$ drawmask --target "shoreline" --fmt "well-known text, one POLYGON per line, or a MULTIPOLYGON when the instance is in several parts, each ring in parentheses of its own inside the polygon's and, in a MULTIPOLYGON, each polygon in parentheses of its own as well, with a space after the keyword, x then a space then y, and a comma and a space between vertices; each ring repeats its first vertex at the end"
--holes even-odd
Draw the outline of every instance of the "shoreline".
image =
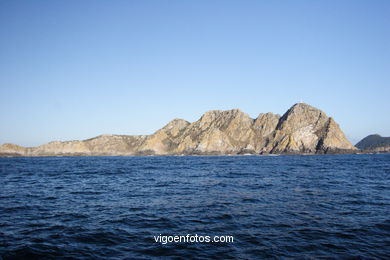
POLYGON ((283 153, 263 153, 265 154, 249 153, 244 154, 236 153, 228 153, 224 154, 216 153, 208 153, 168 154, 58 154, 36 155, 8 154, 4 153, 0 153, 0 158, 31 158, 54 157, 199 157, 221 157, 234 156, 238 157, 245 156, 263 156, 267 157, 280 156, 300 156, 333 155, 349 155, 356 154, 354 155, 377 154, 389 154, 390 152, 366 151, 363 150, 359 151, 352 151, 337 152, 323 153, 293 153, 289 152, 283 153))

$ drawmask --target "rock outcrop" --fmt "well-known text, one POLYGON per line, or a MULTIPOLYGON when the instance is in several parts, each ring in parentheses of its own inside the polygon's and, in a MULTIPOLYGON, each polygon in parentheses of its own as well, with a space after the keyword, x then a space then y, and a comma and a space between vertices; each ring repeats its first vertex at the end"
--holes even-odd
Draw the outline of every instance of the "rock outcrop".
POLYGON ((198 121, 191 123, 181 119, 175 119, 153 134, 140 136, 118 135, 104 135, 81 141, 52 142, 33 148, 26 148, 11 144, 3 144, 0 148, 0 155, 7 156, 48 156, 71 155, 155 155, 228 154, 275 154, 306 153, 310 154, 323 153, 353 152, 357 150, 347 139, 336 122, 322 111, 304 103, 298 103, 293 106, 282 116, 271 113, 261 114, 255 119, 250 118, 248 114, 236 109, 224 111, 216 110, 206 112, 198 121))
POLYGON ((371 152, 390 152, 390 137, 383 137, 377 134, 373 134, 375 135, 370 135, 364 138, 356 144, 356 147, 364 151, 371 152))

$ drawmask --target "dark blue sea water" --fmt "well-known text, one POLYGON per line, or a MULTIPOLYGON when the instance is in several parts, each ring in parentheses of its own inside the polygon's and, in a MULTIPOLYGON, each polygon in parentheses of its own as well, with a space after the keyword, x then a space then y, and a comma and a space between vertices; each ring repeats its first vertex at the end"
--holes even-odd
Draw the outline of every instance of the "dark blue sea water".
POLYGON ((390 154, 378 155, 267 156, 157 157, 64 157, 32 158, 0 158, 0 255, 4 259, 149 259, 153 258, 236 259, 290 258, 299 259, 336 258, 390 259, 390 154), (155 243, 154 236, 163 235, 229 235, 234 237, 234 243, 155 243))

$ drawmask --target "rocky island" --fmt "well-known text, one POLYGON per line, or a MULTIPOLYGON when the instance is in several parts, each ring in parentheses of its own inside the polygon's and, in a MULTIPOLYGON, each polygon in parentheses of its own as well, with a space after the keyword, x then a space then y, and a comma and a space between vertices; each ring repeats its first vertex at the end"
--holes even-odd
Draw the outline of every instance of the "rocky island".
POLYGON ((383 137, 377 134, 373 134, 368 136, 364 138, 356 144, 357 148, 367 152, 383 153, 390 152, 390 137, 383 137))
POLYGON ((328 117, 323 111, 303 103, 294 104, 283 116, 271 113, 260 114, 256 119, 250 118, 249 115, 237 109, 223 111, 219 110, 208 111, 198 120, 192 123, 181 119, 175 119, 151 135, 101 135, 90 139, 79 141, 55 141, 36 147, 24 147, 13 144, 4 144, 0 146, 0 156, 84 156, 125 155, 216 155, 239 154, 312 154, 345 153, 357 152, 357 149, 348 140, 338 125, 332 117, 328 117))

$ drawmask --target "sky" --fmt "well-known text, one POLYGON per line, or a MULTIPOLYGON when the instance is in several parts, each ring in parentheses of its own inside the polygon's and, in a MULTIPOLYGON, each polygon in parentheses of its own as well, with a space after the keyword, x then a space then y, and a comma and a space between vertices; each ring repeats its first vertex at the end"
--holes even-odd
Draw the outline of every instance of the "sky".
POLYGON ((369 134, 390 135, 390 1, 329 0, 287 1, 239 1, 219 0, 169 1, 33 1, 1 0, 0 6, 0 143, 13 143, 25 146, 34 146, 55 140, 80 140, 103 134, 151 134, 175 118, 183 118, 193 123, 207 110, 239 108, 255 119, 260 113, 271 112, 282 114, 295 103, 303 101, 324 111, 335 119, 353 144, 369 134))

